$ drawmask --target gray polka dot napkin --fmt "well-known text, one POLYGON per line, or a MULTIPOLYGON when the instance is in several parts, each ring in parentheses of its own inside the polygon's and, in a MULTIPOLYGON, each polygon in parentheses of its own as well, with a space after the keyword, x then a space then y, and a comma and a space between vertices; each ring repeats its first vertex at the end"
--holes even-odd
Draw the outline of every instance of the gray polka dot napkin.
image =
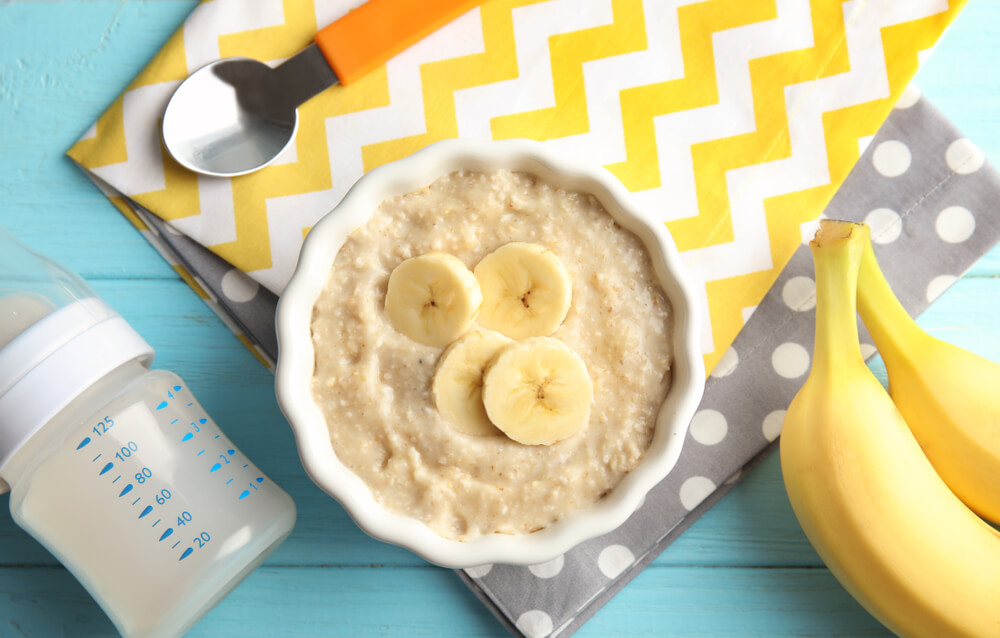
MULTIPOLYGON (((811 257, 805 242, 812 236, 813 225, 803 226, 803 243, 709 378, 702 403, 692 422, 680 460, 669 476, 651 491, 636 513, 616 531, 585 543, 548 563, 527 567, 488 565, 457 573, 512 632, 532 638, 570 635, 725 493, 751 467, 775 446, 786 408, 808 372, 813 338, 815 295, 811 257)), ((911 100, 906 93, 823 214, 828 217, 864 221, 871 224, 878 258, 899 297, 912 314, 918 314, 995 244, 1000 236, 1000 177, 985 161, 981 152, 924 100, 911 100)), ((170 231, 157 217, 139 209, 167 258, 182 262, 211 296, 210 302, 236 331, 243 334, 266 360, 276 358, 273 318, 276 298, 196 243, 170 231)), ((862 330, 865 354, 872 357, 876 351, 862 330)))

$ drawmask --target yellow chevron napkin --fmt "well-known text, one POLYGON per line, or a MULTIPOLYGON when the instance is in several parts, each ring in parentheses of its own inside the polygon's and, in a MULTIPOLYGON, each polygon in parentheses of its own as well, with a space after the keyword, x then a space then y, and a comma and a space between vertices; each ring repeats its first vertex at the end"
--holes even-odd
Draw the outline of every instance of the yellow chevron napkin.
POLYGON ((356 0, 206 0, 68 154, 115 191, 111 199, 138 224, 122 198, 133 200, 277 293, 291 274, 304 234, 366 171, 448 137, 495 139, 527 137, 607 167, 668 226, 698 289, 706 312, 704 351, 711 370, 802 240, 801 226, 820 214, 927 54, 966 0, 490 0, 423 40, 352 86, 331 88, 301 107, 297 138, 276 163, 258 173, 230 179, 198 177, 173 162, 160 145, 157 127, 170 94, 187 74, 222 56, 248 56, 276 64, 308 45, 315 31, 359 4, 356 0))

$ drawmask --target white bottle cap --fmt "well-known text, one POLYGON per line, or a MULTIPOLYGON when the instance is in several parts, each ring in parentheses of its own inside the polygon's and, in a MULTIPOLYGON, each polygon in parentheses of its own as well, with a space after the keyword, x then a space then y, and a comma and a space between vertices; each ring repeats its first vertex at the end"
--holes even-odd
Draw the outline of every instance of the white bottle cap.
POLYGON ((35 322, 0 349, 0 471, 21 447, 43 426, 74 399, 114 369, 132 360, 137 360, 148 365, 154 357, 154 350, 128 323, 104 302, 96 298, 86 298, 66 305, 35 322))

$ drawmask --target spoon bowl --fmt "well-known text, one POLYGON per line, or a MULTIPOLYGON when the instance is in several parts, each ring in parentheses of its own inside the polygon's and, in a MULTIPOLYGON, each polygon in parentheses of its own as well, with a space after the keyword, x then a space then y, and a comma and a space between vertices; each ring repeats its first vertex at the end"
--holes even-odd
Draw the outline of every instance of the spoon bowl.
POLYGON ((297 104, 284 98, 273 69, 260 61, 238 57, 222 59, 204 66, 182 82, 169 101, 163 116, 162 133, 164 145, 177 162, 190 170, 213 176, 238 176, 257 170, 273 162, 294 138, 298 125, 297 104))

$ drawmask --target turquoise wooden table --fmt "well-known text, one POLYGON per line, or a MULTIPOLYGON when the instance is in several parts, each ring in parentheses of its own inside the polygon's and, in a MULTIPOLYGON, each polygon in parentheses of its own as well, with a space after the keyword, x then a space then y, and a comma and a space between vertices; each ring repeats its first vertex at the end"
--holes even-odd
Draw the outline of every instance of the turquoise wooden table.
MULTIPOLYGON (((313 486, 300 467, 289 430, 273 399, 272 377, 63 154, 90 125, 193 9, 194 0, 10 0, 0 3, 0 223, 28 243, 83 275, 158 351, 157 366, 180 373, 229 436, 296 500, 300 514, 294 534, 264 565, 195 627, 192 636, 497 636, 506 632, 450 571, 430 566, 406 551, 374 541, 358 530, 338 505, 313 486)), ((880 636, 888 634, 837 585, 803 536, 788 506, 776 456, 765 461, 585 626, 579 636, 880 636)), ((1000 0, 972 0, 916 80, 925 94, 994 160, 1000 159, 1000 55, 994 32, 1000 21, 1000 0)), ((114 628, 75 580, 43 549, 0 512, 0 636, 111 636, 114 628)), ((919 321, 935 334, 1000 361, 1000 250, 994 250, 935 304, 919 321)))

